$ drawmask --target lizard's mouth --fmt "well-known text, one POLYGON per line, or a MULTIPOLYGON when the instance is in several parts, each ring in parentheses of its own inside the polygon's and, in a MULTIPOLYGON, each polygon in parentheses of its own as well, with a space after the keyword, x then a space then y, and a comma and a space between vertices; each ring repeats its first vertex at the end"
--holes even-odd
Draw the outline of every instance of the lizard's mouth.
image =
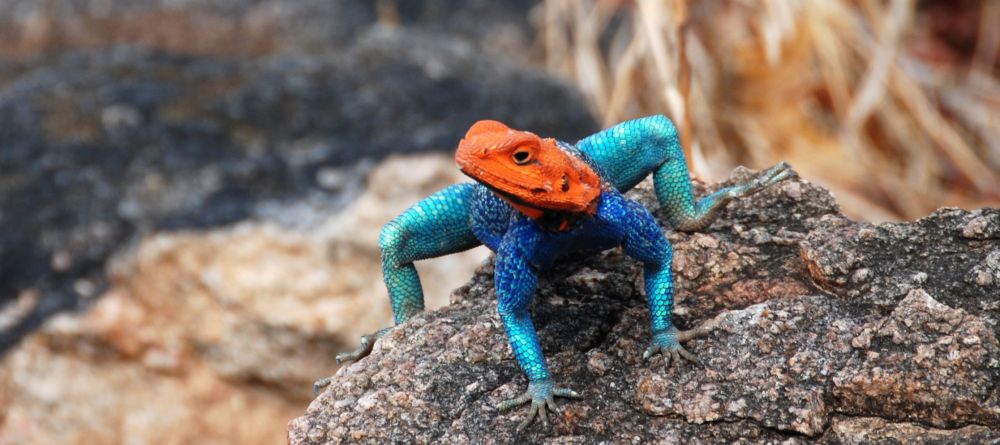
POLYGON ((460 171, 468 177, 485 186, 498 195, 516 202, 522 205, 527 205, 537 208, 545 208, 537 202, 531 202, 526 198, 511 190, 518 190, 526 194, 540 195, 545 193, 545 188, 539 187, 533 190, 526 187, 522 184, 492 173, 484 169, 480 168, 468 169, 460 165, 460 171))
POLYGON ((591 212, 597 199, 596 198, 582 205, 578 203, 561 203, 561 205, 548 205, 545 198, 549 191, 542 187, 530 188, 523 184, 492 173, 481 168, 474 167, 470 169, 460 165, 460 170, 467 176, 486 187, 498 196, 527 214, 539 215, 543 213, 560 212, 564 213, 591 212))
POLYGON ((522 205, 527 205, 537 208, 537 204, 530 204, 522 198, 515 194, 506 190, 495 184, 499 183, 504 183, 504 187, 508 187, 513 188, 518 186, 509 181, 485 171, 481 169, 477 169, 474 173, 460 165, 460 170, 464 174, 503 198, 510 200, 522 205), (483 178, 488 176, 489 179, 483 178))
POLYGON ((515 194, 509 193, 481 182, 485 186, 502 198, 514 204, 544 212, 551 211, 558 211, 559 209, 541 207, 534 203, 529 202, 515 194))

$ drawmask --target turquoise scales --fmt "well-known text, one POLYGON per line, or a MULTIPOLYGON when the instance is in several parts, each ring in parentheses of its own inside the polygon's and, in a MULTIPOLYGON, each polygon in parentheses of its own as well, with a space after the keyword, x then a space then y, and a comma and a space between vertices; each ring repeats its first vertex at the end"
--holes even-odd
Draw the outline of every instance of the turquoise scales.
MULTIPOLYGON (((576 251, 598 251, 621 246, 626 254, 644 264, 645 289, 649 304, 652 339, 643 357, 663 352, 668 364, 683 357, 695 362, 695 357, 679 345, 678 331, 670 321, 673 300, 672 249, 654 217, 642 205, 621 195, 652 173, 658 200, 671 225, 684 232, 706 228, 726 203, 789 177, 792 172, 785 163, 774 166, 745 183, 725 188, 695 202, 688 171, 676 129, 669 119, 658 115, 625 122, 579 141, 575 146, 559 142, 560 149, 585 161, 601 178, 603 183, 594 214, 575 218, 568 230, 555 231, 517 211, 484 184, 461 184, 450 186, 421 201, 384 226, 379 242, 382 250, 383 271, 397 325, 423 309, 423 292, 413 262, 461 251, 483 244, 496 253, 495 278, 499 310, 515 357, 530 381, 527 393, 500 405, 501 410, 531 401, 531 412, 519 428, 527 426, 536 415, 547 424, 546 409, 555 409, 554 396, 579 397, 574 391, 556 386, 546 366, 529 310, 539 275, 564 255, 576 251)), ((338 361, 366 356, 374 340, 387 329, 363 338, 360 349, 338 356, 338 361)), ((324 378, 315 385, 317 390, 330 381, 324 378)))

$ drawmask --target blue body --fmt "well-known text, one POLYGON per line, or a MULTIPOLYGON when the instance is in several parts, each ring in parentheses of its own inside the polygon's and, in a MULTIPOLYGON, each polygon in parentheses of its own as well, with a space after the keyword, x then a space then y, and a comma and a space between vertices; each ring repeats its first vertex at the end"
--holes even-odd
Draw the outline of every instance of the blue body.
MULTIPOLYGON (((482 228, 473 225, 474 232, 489 231, 487 239, 500 241, 495 245, 484 243, 496 252, 495 283, 499 300, 498 309, 508 333, 510 344, 519 363, 531 381, 549 379, 550 375, 546 367, 528 309, 535 290, 539 274, 547 270, 561 257, 569 253, 584 251, 592 252, 622 246, 626 254, 645 264, 645 280, 654 334, 669 331, 673 290, 671 274, 671 248, 654 217, 636 201, 625 198, 616 189, 608 188, 600 195, 595 216, 577 221, 567 232, 557 232, 546 230, 535 221, 513 211, 503 232, 492 232, 496 227, 482 228)), ((473 210, 482 205, 500 205, 492 199, 474 200, 473 210)))
POLYGON ((423 294, 413 261, 461 251, 483 244, 497 253, 495 272, 499 310, 517 360, 531 381, 543 381, 550 378, 528 309, 540 274, 564 255, 580 250, 597 251, 622 246, 626 254, 643 263, 653 337, 670 340, 673 287, 671 271, 672 250, 655 219, 642 205, 621 195, 652 172, 658 198, 672 223, 700 222, 723 194, 712 195, 696 204, 693 199, 688 171, 675 126, 664 116, 653 116, 623 123, 579 141, 575 146, 562 144, 566 149, 574 150, 600 174, 606 183, 595 216, 581 218, 566 232, 549 231, 511 207, 482 184, 460 184, 451 186, 421 201, 385 226, 380 239, 383 256, 383 269, 397 325, 423 309, 423 294))

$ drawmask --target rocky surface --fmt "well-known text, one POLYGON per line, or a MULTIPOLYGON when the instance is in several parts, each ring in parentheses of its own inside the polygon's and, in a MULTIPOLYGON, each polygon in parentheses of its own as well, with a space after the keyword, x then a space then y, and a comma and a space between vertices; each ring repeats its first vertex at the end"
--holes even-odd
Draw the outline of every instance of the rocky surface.
MULTIPOLYGON (((550 431, 533 424, 520 438, 513 431, 527 410, 498 413, 492 406, 521 392, 527 383, 513 358, 496 311, 491 263, 480 268, 469 283, 452 294, 452 305, 416 317, 379 340, 371 356, 341 369, 330 387, 311 404, 306 413, 288 424, 291 444, 368 443, 602 443, 1000 443, 1000 209, 965 211, 946 208, 916 222, 872 225, 844 219, 829 193, 803 180, 791 180, 732 205, 705 233, 672 234, 678 291, 675 321, 683 328, 714 324, 712 334, 690 341, 687 348, 701 357, 704 368, 685 363, 666 368, 661 357, 643 363, 640 357, 649 337, 640 266, 614 249, 594 257, 568 259, 541 280, 532 311, 555 380, 585 395, 582 401, 563 400, 550 431)), ((647 183, 631 195, 656 208, 647 183)))
POLYGON ((35 306, 11 322, 0 316, 0 351, 5 350, 50 314, 62 309, 83 307, 104 289, 107 258, 151 233, 212 227, 248 220, 265 220, 287 225, 314 225, 355 198, 372 163, 394 153, 450 152, 467 127, 478 118, 497 118, 539 133, 573 139, 593 132, 595 124, 578 94, 559 81, 516 62, 489 56, 469 40, 453 39, 419 28, 376 26, 362 27, 340 50, 318 54, 292 51, 248 57, 168 52, 136 46, 119 46, 0 61, 0 244, 0 303, 21 297, 35 306))
MULTIPOLYGON (((369 174, 366 191, 336 216, 311 229, 291 229, 272 223, 243 223, 228 229, 177 232, 148 237, 131 252, 120 257, 111 269, 111 289, 85 313, 58 315, 0 362, 0 444, 209 443, 268 444, 282 442, 287 421, 300 413, 311 397, 311 382, 336 370, 335 353, 352 348, 361 335, 391 324, 391 313, 381 280, 377 237, 380 226, 420 198, 461 179, 452 159, 441 154, 390 158, 369 174)), ((450 291, 462 284, 487 255, 483 248, 420 264, 430 308, 444 304, 450 291)))

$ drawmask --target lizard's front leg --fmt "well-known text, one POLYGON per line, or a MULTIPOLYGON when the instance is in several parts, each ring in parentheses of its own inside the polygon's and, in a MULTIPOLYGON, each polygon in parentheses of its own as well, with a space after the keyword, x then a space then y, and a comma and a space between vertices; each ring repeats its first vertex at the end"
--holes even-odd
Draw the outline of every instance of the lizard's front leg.
POLYGON ((682 346, 681 342, 699 335, 705 334, 708 330, 679 331, 671 322, 674 293, 672 268, 672 248, 652 215, 643 207, 635 201, 626 201, 624 205, 629 215, 623 219, 625 225, 624 230, 623 248, 626 254, 644 263, 644 283, 649 308, 652 337, 649 347, 644 351, 643 358, 647 359, 659 353, 664 355, 667 367, 672 363, 679 363, 682 358, 695 363, 699 363, 697 357, 682 346))
MULTIPOLYGON (((396 324, 402 323, 424 309, 424 298, 420 280, 413 262, 419 260, 441 256, 470 249, 480 244, 471 227, 470 216, 476 184, 456 184, 448 187, 420 201, 384 226, 380 235, 379 244, 382 255, 382 269, 396 324)), ((390 330, 385 328, 362 337, 360 347, 353 351, 337 354, 337 363, 359 359, 369 354, 376 340, 390 330)), ((314 385, 314 392, 318 392, 329 383, 329 377, 317 381, 314 385)))
POLYGON ((526 258, 534 249, 540 236, 524 224, 513 228, 504 238, 497 253, 495 272, 496 289, 498 297, 498 309, 505 327, 514 355, 529 380, 528 390, 520 396, 500 403, 496 409, 503 411, 530 401, 531 406, 527 417, 517 427, 518 432, 527 427, 537 416, 547 428, 548 424, 547 410, 556 411, 555 397, 580 398, 577 393, 569 389, 556 386, 547 368, 536 332, 528 309, 537 284, 537 273, 526 258))
POLYGON ((516 359, 529 379, 528 389, 521 396, 501 402, 496 408, 501 411, 507 410, 519 405, 530 402, 531 406, 527 416, 517 427, 517 431, 523 431, 537 416, 544 426, 548 427, 548 416, 547 411, 558 412, 554 397, 580 398, 581 396, 571 389, 556 386, 548 371, 531 317, 526 308, 514 312, 509 308, 503 308, 501 314, 508 337, 516 359))

